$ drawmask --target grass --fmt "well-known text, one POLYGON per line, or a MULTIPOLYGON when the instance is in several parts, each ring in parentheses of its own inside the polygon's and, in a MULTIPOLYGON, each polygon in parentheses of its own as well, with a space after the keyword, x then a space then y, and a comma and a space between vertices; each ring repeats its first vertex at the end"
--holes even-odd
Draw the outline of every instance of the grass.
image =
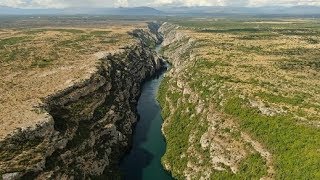
MULTIPOLYGON (((190 144, 189 138, 184 137, 194 135, 199 140, 204 132, 211 132, 205 122, 208 114, 204 113, 194 116, 194 110, 200 101, 204 104, 206 110, 212 110, 224 114, 216 118, 228 117, 239 126, 217 129, 215 130, 222 134, 229 134, 235 139, 242 139, 239 132, 245 132, 250 135, 252 139, 262 144, 272 155, 272 165, 275 171, 274 179, 320 179, 320 157, 319 151, 320 131, 313 125, 319 122, 319 99, 317 87, 320 75, 318 72, 319 40, 317 36, 320 32, 319 19, 310 20, 304 19, 300 21, 292 19, 265 19, 261 20, 249 19, 213 19, 196 20, 189 18, 182 18, 183 20, 171 20, 181 26, 177 31, 183 32, 186 36, 161 49, 161 53, 180 66, 172 69, 180 69, 169 75, 161 85, 159 98, 166 125, 164 131, 168 142, 167 151, 163 159, 164 163, 169 166, 172 173, 178 179, 184 179, 188 161, 195 163, 201 172, 193 172, 195 179, 199 179, 210 165, 210 152, 202 148, 198 140, 190 144), (183 86, 188 86, 193 92, 189 95, 181 95, 182 89, 175 87, 178 80, 183 86), (275 110, 275 114, 269 116, 263 115, 259 108, 265 108, 269 110, 275 110), (263 107, 252 107, 251 100, 263 101, 263 107), (190 151, 191 147, 204 161, 200 162, 190 151), (188 49, 183 49, 191 37, 194 44, 188 49), (190 103, 195 98, 199 99, 194 103, 190 103), (277 23, 277 22, 289 21, 290 23, 277 23)), ((250 152, 238 165, 240 172, 232 173, 228 166, 224 166, 227 171, 211 171, 211 179, 259 179, 267 174, 267 160, 253 150, 244 149, 250 152)))
POLYGON ((84 42, 90 40, 94 38, 92 35, 89 35, 85 34, 87 35, 82 35, 75 37, 77 38, 65 40, 58 43, 57 46, 64 47, 66 47, 78 49, 82 49, 84 48, 83 45, 80 45, 81 42, 84 42))
POLYGON ((283 103, 297 106, 303 104, 305 97, 305 95, 296 95, 293 97, 287 97, 280 95, 276 95, 264 92, 260 92, 255 94, 263 99, 267 100, 268 102, 277 103, 283 103))
POLYGON ((32 61, 31 67, 33 67, 44 68, 49 66, 52 65, 54 60, 50 59, 43 58, 39 57, 35 57, 33 63, 32 61))
MULTIPOLYGON (((68 27, 81 27, 77 29, 68 29, 59 24, 43 26, 39 24, 32 28, 30 24, 24 21, 16 25, 28 25, 28 28, 22 27, 14 29, 1 29, 0 38, 0 49, 1 77, 0 84, 1 94, 0 98, 2 122, 1 134, 3 138, 15 130, 24 127, 31 126, 44 117, 45 112, 33 109, 46 97, 51 99, 53 94, 57 95, 67 88, 65 94, 75 90, 72 86, 77 86, 81 84, 92 83, 100 85, 104 79, 91 75, 99 73, 109 75, 109 72, 100 72, 101 60, 94 55, 98 52, 113 52, 129 44, 138 46, 137 41, 127 33, 146 24, 142 22, 115 22, 93 23, 91 19, 89 24, 84 24, 82 20, 77 24, 67 24, 68 27), (37 29, 40 27, 49 29, 37 29), (55 29, 57 25, 60 29, 55 29)), ((92 149, 86 140, 90 137, 90 124, 99 120, 110 110, 110 106, 97 108, 95 112, 91 112, 105 95, 106 85, 97 90, 102 94, 90 95, 89 101, 78 104, 71 102, 62 107, 55 107, 54 102, 50 107, 50 113, 55 119, 54 127, 60 134, 69 133, 73 138, 69 140, 66 148, 57 150, 49 157, 45 159, 46 143, 36 144, 38 140, 31 137, 12 138, 16 139, 25 139, 29 142, 23 141, 0 145, 0 174, 14 172, 27 172, 26 178, 32 178, 33 173, 28 173, 36 165, 46 160, 45 166, 47 170, 53 169, 62 162, 60 156, 67 148, 76 149, 81 145, 83 146, 74 153, 87 158, 89 151, 93 151, 92 157, 96 156, 96 160, 106 159, 105 146, 92 149), (90 123, 86 119, 94 118, 90 123), (81 119, 81 124, 76 123, 81 119)), ((74 163, 67 168, 62 168, 63 172, 78 177, 83 176, 83 168, 74 163)), ((115 156, 109 166, 113 166, 123 150, 114 147, 111 152, 115 156)), ((122 53, 116 66, 122 66, 132 62, 126 61, 126 53, 122 53)), ((110 139, 107 135, 103 135, 102 141, 110 139)), ((108 166, 106 173, 112 174, 108 166)), ((104 126, 103 123, 97 126, 104 126)))
POLYGON ((243 129, 254 134, 261 141, 263 141, 275 156, 276 178, 279 179, 316 179, 320 178, 319 170, 320 166, 318 149, 320 146, 320 142, 316 139, 320 139, 320 131, 314 128, 296 124, 294 118, 290 115, 270 117, 262 115, 255 109, 252 109, 244 105, 248 103, 238 98, 232 98, 225 104, 225 112, 236 117, 239 121, 243 129))
MULTIPOLYGON (((31 28, 29 29, 15 29, 11 30, 7 29, 2 29, 4 33, 0 35, 0 53, 1 57, 0 62, 9 64, 12 66, 20 66, 19 68, 27 69, 31 67, 49 68, 54 64, 63 64, 69 62, 76 62, 82 59, 81 57, 86 56, 101 51, 107 51, 113 47, 111 46, 118 46, 121 44, 125 44, 132 41, 132 37, 128 35, 126 30, 116 32, 111 29, 101 30, 94 28, 79 29, 57 28, 31 28)), ((124 27, 124 29, 130 30, 130 27, 124 27)))
POLYGON ((112 32, 113 31, 93 31, 89 33, 92 35, 97 36, 104 36, 112 32))
POLYGON ((61 32, 70 33, 74 34, 85 33, 85 31, 84 30, 76 29, 49 29, 49 30, 61 32))
POLYGON ((258 180, 262 177, 266 175, 266 170, 267 170, 264 159, 259 155, 261 154, 253 154, 251 155, 241 162, 239 170, 240 171, 236 174, 230 173, 230 171, 228 172, 224 171, 216 172, 209 178, 213 179, 223 180, 227 179, 238 180, 249 179, 254 180, 252 179, 258 180))
POLYGON ((320 62, 316 59, 313 57, 310 58, 301 60, 302 59, 285 59, 282 61, 276 64, 278 67, 282 69, 291 71, 302 70, 310 68, 317 70, 320 68, 320 62))
MULTIPOLYGON (((165 128, 167 140, 167 148, 165 156, 162 159, 163 163, 167 163, 171 164, 173 168, 172 171, 173 176, 179 179, 183 179, 183 176, 181 176, 181 171, 186 167, 187 163, 187 157, 181 158, 181 157, 188 147, 188 141, 190 132, 195 124, 195 119, 191 119, 190 116, 194 113, 193 108, 194 110, 194 105, 190 104, 186 104, 186 105, 178 107, 178 109, 171 112, 167 107, 169 106, 162 106, 167 109, 163 109, 163 114, 164 118, 168 118, 171 114, 172 116, 170 122, 165 128), (186 108, 192 110, 186 114, 181 112, 186 108)), ((168 91, 168 79, 164 79, 160 87, 158 99, 161 104, 166 104, 165 98, 166 96, 170 98, 172 103, 176 104, 179 99, 180 99, 182 95, 181 93, 173 92, 168 91)))
POLYGON ((26 42, 28 39, 28 37, 24 36, 22 37, 13 37, 7 38, 0 40, 0 49, 4 48, 5 46, 9 46, 24 42, 26 42))
POLYGON ((101 39, 100 43, 107 44, 111 44, 119 42, 119 40, 115 38, 110 38, 102 40, 101 39))
POLYGON ((203 30, 202 30, 198 32, 213 33, 243 33, 241 32, 250 33, 255 33, 263 31, 267 31, 267 29, 250 28, 249 28, 241 28, 237 29, 213 29, 209 30, 211 29, 203 30))

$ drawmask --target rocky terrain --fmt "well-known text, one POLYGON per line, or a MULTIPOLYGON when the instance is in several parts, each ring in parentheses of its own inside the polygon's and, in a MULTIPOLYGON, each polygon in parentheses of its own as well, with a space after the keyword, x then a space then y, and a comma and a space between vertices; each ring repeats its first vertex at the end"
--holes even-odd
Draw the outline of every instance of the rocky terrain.
POLYGON ((167 142, 167 150, 162 160, 165 167, 177 179, 300 179, 306 178, 313 179, 319 178, 320 158, 319 149, 319 99, 317 87, 319 83, 318 63, 317 58, 319 54, 319 21, 307 19, 302 20, 288 19, 250 19, 236 20, 203 18, 205 19, 187 18, 181 20, 172 20, 159 28, 164 37, 162 53, 172 63, 172 67, 161 86, 158 98, 163 109, 164 124, 163 129, 167 142))
MULTIPOLYGON (((183 30, 179 30, 179 26, 169 23, 165 23, 160 30, 164 35, 164 40, 163 45, 165 46, 164 53, 171 61, 173 67, 166 79, 167 80, 163 85, 159 99, 163 107, 165 122, 163 126, 163 130, 168 143, 168 149, 163 159, 163 163, 167 169, 171 171, 176 178, 181 179, 209 179, 213 177, 215 171, 218 172, 228 171, 237 175, 241 169, 240 164, 242 161, 246 164, 250 163, 250 159, 258 158, 263 169, 267 169, 263 161, 265 161, 259 153, 258 149, 253 146, 255 144, 263 148, 259 151, 269 154, 259 143, 253 140, 248 136, 247 141, 242 138, 240 128, 231 118, 217 110, 215 103, 210 103, 210 100, 201 96, 198 91, 192 88, 193 81, 187 78, 190 68, 195 62, 196 57, 192 53, 197 40, 192 38, 188 33, 183 30), (174 148, 177 144, 180 148, 174 148), (184 128, 177 128, 181 126, 184 128)), ((273 167, 270 167, 270 174, 265 174, 265 178, 272 178, 272 171, 273 167)), ((255 172, 251 177, 257 177, 262 174, 255 172)))
POLYGON ((152 23, 147 25, 143 23, 133 26, 124 25, 102 30, 89 28, 71 29, 33 29, 33 32, 27 32, 40 45, 38 54, 21 54, 17 49, 33 47, 29 39, 21 38, 25 32, 11 29, 0 30, 0 35, 4 40, 0 40, 1 66, 1 93, 0 146, 0 174, 3 179, 31 178, 36 179, 75 179, 114 178, 119 177, 117 167, 119 159, 130 146, 133 125, 137 120, 136 106, 141 84, 163 66, 163 61, 153 50, 156 44, 162 43, 161 53, 169 60, 172 66, 166 75, 159 90, 158 99, 161 105, 164 122, 162 130, 166 138, 167 148, 161 164, 177 179, 319 179, 320 160, 319 101, 319 66, 320 24, 318 19, 255 19, 169 18, 162 25, 152 23), (49 49, 64 50, 62 54, 52 54, 49 49), (53 60, 45 56, 60 57, 53 60), (54 37, 63 38, 62 43, 54 37))
MULTIPOLYGON (((141 84, 163 67, 164 62, 154 51, 152 47, 161 40, 156 39, 157 35, 151 33, 148 28, 129 31, 131 39, 128 46, 120 46, 114 50, 100 51, 86 61, 91 62, 91 65, 80 66, 80 77, 75 76, 68 82, 61 84, 53 84, 63 82, 63 78, 56 81, 52 78, 51 74, 66 76, 73 71, 65 64, 43 67, 42 72, 51 72, 45 75, 39 72, 38 76, 49 78, 48 82, 54 90, 41 91, 42 84, 34 83, 32 94, 37 94, 28 101, 16 101, 1 104, 2 110, 18 108, 16 113, 1 118, 0 155, 0 174, 3 179, 31 178, 36 179, 85 179, 98 177, 102 175, 109 177, 117 176, 117 165, 124 152, 129 148, 133 125, 137 120, 136 106, 140 91, 141 84), (52 72, 58 67, 65 71, 52 72), (19 102, 26 106, 20 106, 19 102)), ((23 88, 10 90, 7 85, 8 81, 3 83, 9 94, 23 93, 23 88)), ((32 80, 26 78, 24 82, 20 82, 23 87, 32 80)), ((3 45, 5 49, 16 44, 12 43, 3 45)), ((1 99, 4 103, 8 96, 4 94, 1 99)), ((37 73, 37 69, 29 69, 29 72, 37 73)), ((8 60, 3 60, 2 64, 9 64, 8 60)), ((99 31, 99 35, 106 31, 99 31)), ((81 56, 82 59, 90 56, 81 56)), ((70 29, 71 33, 75 31, 70 29)), ((19 79, 20 75, 15 77, 19 79)))

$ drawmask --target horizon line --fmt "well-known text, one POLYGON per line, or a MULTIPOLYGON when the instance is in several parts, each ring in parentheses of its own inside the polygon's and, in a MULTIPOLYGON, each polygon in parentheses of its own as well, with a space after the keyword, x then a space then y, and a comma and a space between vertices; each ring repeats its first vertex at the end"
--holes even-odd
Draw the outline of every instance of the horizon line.
POLYGON ((160 8, 186 8, 205 7, 223 7, 242 8, 258 8, 277 7, 289 8, 296 7, 319 7, 320 9, 320 5, 278 5, 258 6, 235 6, 229 5, 225 6, 221 5, 222 6, 217 5, 213 6, 204 6, 206 5, 200 6, 176 6, 172 5, 152 6, 128 6, 108 7, 86 7, 82 6, 76 7, 65 7, 61 8, 53 7, 15 7, 0 5, 0 8, 8 8, 26 10, 32 10, 51 9, 61 10, 66 9, 104 9, 111 8, 109 9, 128 8, 151 8, 155 9, 160 8))

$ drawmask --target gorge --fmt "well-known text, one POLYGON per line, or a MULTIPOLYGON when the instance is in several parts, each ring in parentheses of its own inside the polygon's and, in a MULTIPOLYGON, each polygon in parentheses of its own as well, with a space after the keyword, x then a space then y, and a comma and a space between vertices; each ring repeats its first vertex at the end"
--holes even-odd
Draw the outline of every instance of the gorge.
POLYGON ((38 20, 24 20, 25 24, 17 25, 17 20, 0 30, 0 89, 0 179, 173 179, 319 179, 320 159, 319 87, 320 25, 319 19, 264 17, 184 17, 140 17, 63 17, 59 20, 50 19, 39 27, 38 20), (160 22, 146 23, 156 19, 160 22), (164 73, 168 63, 171 67, 164 73), (71 27, 67 24, 75 22, 71 27))
POLYGON ((71 86, 62 91, 43 99, 44 103, 39 108, 38 112, 45 115, 43 120, 31 127, 21 128, 1 138, 0 143, 0 174, 3 179, 17 179, 21 178, 44 179, 96 178, 100 176, 117 177, 118 165, 120 159, 130 146, 131 142, 134 124, 136 124, 138 118, 137 111, 137 102, 140 95, 143 82, 165 68, 165 62, 154 50, 155 45, 162 41, 161 36, 155 33, 160 25, 153 23, 149 23, 149 29, 134 29, 130 34, 138 39, 135 45, 125 47, 114 52, 103 55, 95 69, 87 79, 71 86))
POLYGON ((144 84, 142 89, 142 93, 139 99, 137 107, 139 116, 139 120, 134 130, 132 147, 128 154, 124 158, 121 162, 120 167, 125 179, 131 180, 134 179, 141 179, 168 180, 172 179, 171 175, 164 169, 161 163, 161 159, 164 154, 166 150, 166 143, 162 133, 161 129, 163 122, 161 114, 161 109, 159 104, 157 100, 157 95, 160 84, 163 78, 165 72, 160 72, 158 76, 149 80, 144 84))

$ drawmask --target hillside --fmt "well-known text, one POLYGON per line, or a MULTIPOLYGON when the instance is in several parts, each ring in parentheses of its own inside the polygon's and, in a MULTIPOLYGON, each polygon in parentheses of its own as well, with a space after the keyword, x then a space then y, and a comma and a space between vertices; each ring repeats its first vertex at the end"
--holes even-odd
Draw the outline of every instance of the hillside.
POLYGON ((245 20, 209 19, 186 19, 165 24, 160 28, 164 35, 163 54, 172 62, 172 68, 166 77, 160 91, 159 100, 163 109, 164 123, 163 130, 168 144, 166 153, 162 160, 165 167, 178 179, 300 179, 319 179, 320 157, 319 151, 320 143, 320 121, 319 71, 320 25, 319 20, 273 19, 245 20))
MULTIPOLYGON (((159 174, 155 179, 262 179, 320 179, 320 88, 320 22, 320 18, 285 17, 279 18, 252 16, 243 18, 238 7, 183 7, 172 9, 172 14, 184 16, 153 16, 165 12, 146 7, 110 9, 109 13, 132 14, 128 16, 89 16, 85 15, 67 16, 0 16, 0 23, 0 148, 0 179, 122 179, 150 179, 159 174), (216 16, 212 18, 215 8, 224 12, 231 10, 236 12, 237 18, 216 16), (125 155, 129 156, 123 169, 125 155), (205 17, 200 13, 210 13, 205 17)), ((300 6, 293 8, 316 10, 310 7, 300 6)), ((106 8, 98 8, 96 13, 105 12, 106 8)), ((81 10, 76 8, 67 10, 71 12, 81 10)), ((270 12, 279 7, 268 7, 270 12)), ((256 8, 245 8, 247 12, 256 8)))
MULTIPOLYGON (((72 28, 61 26, 62 22, 56 20, 49 26, 41 26, 41 28, 0 28, 0 61, 1 67, 0 94, 0 179, 70 179, 95 178, 103 175, 114 178, 119 178, 118 165, 119 161, 130 146, 134 125, 138 118, 136 107, 140 92, 142 83, 153 75, 163 67, 163 60, 157 56, 153 49, 158 40, 155 35, 150 32, 146 23, 142 22, 129 23, 120 21, 87 25, 73 21, 72 28)), ((35 20, 27 26, 40 26, 40 22, 35 20)), ((63 22, 70 20, 64 17, 63 22)))

